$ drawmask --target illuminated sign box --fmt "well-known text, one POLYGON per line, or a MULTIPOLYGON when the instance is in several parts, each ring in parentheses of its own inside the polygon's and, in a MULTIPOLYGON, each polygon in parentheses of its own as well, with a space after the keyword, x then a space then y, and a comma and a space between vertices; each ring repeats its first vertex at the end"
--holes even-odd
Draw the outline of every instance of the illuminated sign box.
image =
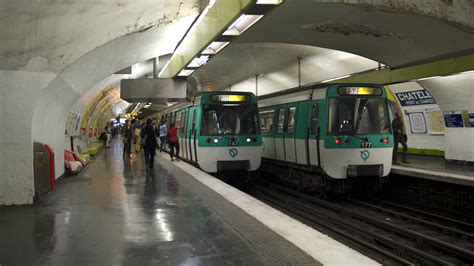
POLYGON ((340 87, 337 89, 337 93, 342 96, 381 96, 382 92, 381 88, 375 87, 340 87))
POLYGON ((250 102, 250 96, 248 95, 237 95, 239 94, 234 95, 230 94, 224 95, 219 95, 215 94, 210 96, 210 101, 215 102, 234 103, 246 102, 250 102))

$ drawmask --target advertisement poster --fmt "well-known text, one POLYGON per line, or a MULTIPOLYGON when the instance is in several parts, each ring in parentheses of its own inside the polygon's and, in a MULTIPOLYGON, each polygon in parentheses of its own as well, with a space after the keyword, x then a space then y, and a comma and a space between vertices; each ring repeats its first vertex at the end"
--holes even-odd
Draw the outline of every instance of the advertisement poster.
POLYGON ((427 132, 426 128, 426 124, 424 116, 425 115, 421 112, 416 112, 412 113, 409 113, 408 117, 409 117, 411 132, 411 133, 418 134, 423 134, 427 132))
POLYGON ((443 113, 441 110, 433 110, 427 112, 427 119, 429 123, 430 127, 430 134, 443 134, 444 132, 445 127, 443 113))

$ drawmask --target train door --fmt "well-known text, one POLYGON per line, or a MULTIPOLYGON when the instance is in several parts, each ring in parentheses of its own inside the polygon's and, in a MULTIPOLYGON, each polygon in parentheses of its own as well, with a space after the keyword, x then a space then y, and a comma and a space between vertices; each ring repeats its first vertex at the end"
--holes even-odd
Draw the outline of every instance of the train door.
POLYGON ((275 145, 274 134, 275 128, 274 130, 275 118, 275 109, 267 109, 260 111, 259 116, 260 114, 260 131, 262 135, 264 148, 263 153, 263 158, 275 159, 275 145))
POLYGON ((309 127, 308 142, 309 158, 310 164, 316 166, 320 167, 320 142, 319 144, 320 136, 320 130, 319 115, 320 107, 318 103, 313 102, 310 108, 308 117, 309 121, 309 127))
POLYGON ((184 158, 183 147, 184 136, 182 128, 184 124, 183 117, 183 115, 184 111, 180 110, 182 111, 177 111, 175 114, 175 126, 177 127, 178 139, 180 150, 179 156, 182 158, 184 158))
POLYGON ((275 159, 280 160, 284 161, 285 159, 285 147, 284 142, 285 128, 286 110, 285 106, 282 106, 278 107, 278 113, 277 126, 274 139, 275 143, 275 159))
POLYGON ((191 128, 189 132, 190 134, 189 144, 190 158, 191 161, 197 162, 197 153, 196 149, 197 145, 196 140, 197 142, 197 114, 197 108, 193 108, 192 116, 191 120, 192 120, 191 128))
POLYGON ((296 162, 295 138, 296 128, 296 118, 297 108, 296 104, 289 104, 291 105, 287 105, 287 116, 284 133, 285 158, 286 161, 292 162, 296 162))
POLYGON ((188 159, 187 148, 187 137, 188 139, 187 130, 188 126, 187 115, 188 112, 187 109, 185 109, 182 114, 183 115, 182 120, 182 126, 181 130, 183 137, 181 141, 182 153, 183 158, 188 159))

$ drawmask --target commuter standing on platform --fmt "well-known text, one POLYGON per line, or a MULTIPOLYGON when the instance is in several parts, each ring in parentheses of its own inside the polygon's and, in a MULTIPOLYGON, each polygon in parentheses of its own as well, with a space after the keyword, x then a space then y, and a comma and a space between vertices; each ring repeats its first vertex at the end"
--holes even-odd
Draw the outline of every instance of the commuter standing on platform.
POLYGON ((176 160, 179 161, 178 157, 179 155, 179 146, 178 129, 173 122, 172 124, 171 122, 170 128, 168 132, 168 142, 169 144, 171 161, 174 161, 174 153, 176 149, 176 160))
POLYGON ((160 147, 160 153, 162 152, 165 146, 167 141, 168 129, 166 124, 166 120, 162 120, 160 125, 159 128, 160 147))
POLYGON ((130 156, 131 159, 132 157, 131 150, 133 139, 133 129, 130 123, 130 121, 126 121, 126 124, 123 130, 123 140, 124 146, 123 153, 123 157, 130 156))
POLYGON ((401 118, 401 114, 398 110, 395 115, 396 116, 392 122, 392 126, 394 138, 393 161, 395 163, 397 163, 397 158, 398 144, 401 143, 403 147, 402 158, 402 162, 404 163, 408 163, 406 159, 407 155, 407 137, 406 137, 404 125, 401 118))
POLYGON ((140 122, 140 120, 137 120, 134 127, 134 136, 135 150, 137 154, 139 153, 141 149, 141 145, 140 134, 142 129, 142 125, 140 122))
POLYGON ((150 169, 154 169, 153 168, 155 153, 155 149, 157 148, 158 144, 156 138, 156 134, 154 129, 153 128, 151 119, 147 119, 146 124, 146 125, 141 132, 141 134, 142 142, 144 146, 143 147, 145 154, 145 159, 146 167, 150 169))

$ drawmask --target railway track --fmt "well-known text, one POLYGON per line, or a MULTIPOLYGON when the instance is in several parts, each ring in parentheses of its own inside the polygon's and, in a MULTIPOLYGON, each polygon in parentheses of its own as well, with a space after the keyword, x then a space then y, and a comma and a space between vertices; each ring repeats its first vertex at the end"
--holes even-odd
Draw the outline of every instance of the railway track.
POLYGON ((390 203, 381 201, 340 200, 336 202, 331 202, 275 184, 263 181, 257 185, 257 197, 283 210, 298 219, 319 229, 323 229, 326 233, 384 264, 418 265, 472 265, 474 261, 474 244, 473 225, 407 208, 390 203))

